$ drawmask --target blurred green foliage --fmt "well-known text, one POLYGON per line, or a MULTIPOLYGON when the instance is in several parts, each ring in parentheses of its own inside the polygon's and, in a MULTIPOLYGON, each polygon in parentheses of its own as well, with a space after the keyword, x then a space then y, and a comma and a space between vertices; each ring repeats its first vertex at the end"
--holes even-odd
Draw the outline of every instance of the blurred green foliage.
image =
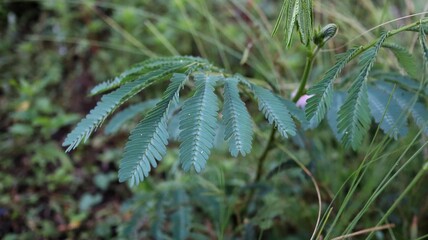
MULTIPOLYGON (((334 199, 333 208, 338 210, 347 190, 341 186, 354 172, 365 155, 365 151, 347 152, 340 147, 325 122, 318 130, 299 135, 279 149, 270 152, 264 167, 266 176, 257 182, 253 182, 259 152, 263 150, 269 131, 268 124, 255 129, 257 136, 252 154, 245 158, 233 159, 226 156, 227 146, 220 145, 212 157, 207 170, 200 175, 184 175, 178 168, 178 150, 173 147, 151 177, 137 188, 131 189, 117 182, 116 172, 127 133, 134 125, 130 123, 123 132, 114 138, 104 135, 99 130, 87 145, 68 156, 59 145, 73 124, 95 105, 95 100, 87 97, 90 89, 97 83, 113 77, 134 63, 152 57, 180 54, 201 56, 228 70, 242 73, 258 83, 267 83, 287 96, 296 87, 305 61, 299 46, 286 50, 280 36, 271 39, 270 31, 280 8, 280 2, 268 0, 241 1, 237 0, 207 1, 164 0, 114 1, 53 0, 25 1, 6 0, 0 2, 0 234, 3 239, 230 239, 309 239, 318 213, 317 197, 313 185, 305 173, 290 161, 290 152, 308 166, 320 185, 324 209, 334 199)), ((385 21, 426 9, 425 0, 405 1, 361 1, 361 7, 356 8, 354 1, 315 1, 315 19, 320 26, 335 21, 341 34, 327 44, 329 49, 335 49, 351 41, 364 42, 374 39, 372 31, 355 40, 356 36, 385 21)), ((427 188, 422 187, 425 177, 420 185, 408 194, 398 210, 387 219, 398 226, 388 232, 379 232, 377 239, 408 239, 428 233, 427 188)), ((408 137, 385 146, 380 155, 371 161, 362 184, 337 230, 345 228, 382 179, 383 174, 395 164, 389 159, 396 159, 417 133, 413 127, 408 137)), ((372 227, 407 185, 427 158, 425 149, 397 178, 358 225, 359 230, 372 227)), ((321 74, 333 64, 335 50, 320 55, 310 80, 319 80, 321 74)), ((160 89, 152 89, 139 96, 140 100, 159 97, 160 89)), ((392 58, 385 57, 381 69, 399 69, 392 58)), ((412 147, 406 158, 427 140, 421 136, 412 147)), ((414 38, 410 35, 396 40, 404 46, 411 44, 414 38)), ((410 22, 413 18, 396 22, 385 29, 410 22)), ((248 105, 253 111, 258 106, 248 105)))

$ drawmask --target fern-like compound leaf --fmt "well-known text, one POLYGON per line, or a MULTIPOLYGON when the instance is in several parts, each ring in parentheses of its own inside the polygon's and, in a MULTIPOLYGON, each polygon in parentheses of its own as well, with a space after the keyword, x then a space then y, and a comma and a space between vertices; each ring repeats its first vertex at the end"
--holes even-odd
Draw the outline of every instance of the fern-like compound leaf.
POLYGON ((296 106, 296 103, 286 99, 282 99, 282 103, 286 106, 293 118, 294 117, 299 123, 300 121, 301 126, 304 130, 309 129, 310 125, 309 121, 306 119, 305 112, 300 108, 296 106))
POLYGON ((371 121, 369 111, 369 105, 367 91, 367 84, 364 78, 360 77, 354 83, 351 87, 351 89, 348 93, 348 96, 338 113, 338 129, 341 134, 343 134, 341 140, 346 149, 347 148, 352 147, 354 150, 358 148, 362 141, 364 136, 368 129, 371 121))
POLYGON ((313 19, 312 15, 313 9, 313 0, 284 0, 278 17, 273 30, 272 36, 276 34, 282 23, 284 20, 284 29, 285 35, 284 37, 287 48, 291 45, 293 33, 295 26, 297 26, 299 33, 301 42, 305 45, 308 45, 313 39, 313 34, 312 27, 313 19))
POLYGON ((296 127, 287 108, 282 99, 270 91, 261 87, 255 86, 257 85, 252 85, 251 87, 254 94, 258 101, 259 108, 263 113, 270 124, 274 124, 277 128, 282 137, 287 138, 296 134, 296 127))
POLYGON ((426 30, 426 25, 422 24, 420 24, 419 29, 419 40, 422 47, 423 53, 425 64, 428 63, 428 46, 426 40, 426 34, 427 28, 426 30))
POLYGON ((428 135, 428 111, 422 103, 416 101, 414 94, 406 91, 400 88, 396 88, 394 92, 393 84, 381 81, 376 83, 376 88, 381 90, 388 94, 394 93, 393 98, 400 107, 402 111, 410 112, 417 126, 422 130, 425 135, 428 135))
POLYGON ((354 150, 358 148, 367 132, 371 122, 369 104, 367 90, 367 79, 376 58, 378 52, 388 34, 387 33, 382 35, 376 44, 362 54, 360 62, 363 67, 357 78, 353 83, 348 92, 348 95, 338 114, 338 126, 339 132, 343 134, 341 141, 346 148, 352 147, 354 150))
POLYGON ((154 215, 151 219, 151 223, 150 234, 152 238, 156 240, 167 239, 167 235, 164 232, 164 226, 167 219, 167 212, 166 214, 168 203, 168 196, 167 192, 161 192, 156 194, 155 214, 154 215))
POLYGON ((298 0, 300 1, 299 8, 299 13, 297 19, 299 33, 301 41, 304 45, 308 45, 312 39, 313 38, 312 25, 312 0, 298 0))
POLYGON ((129 120, 130 120, 139 114, 144 112, 155 106, 156 104, 159 100, 157 99, 153 99, 145 102, 141 103, 134 104, 121 111, 114 115, 110 121, 108 123, 105 128, 105 133, 108 134, 112 134, 117 132, 123 124, 129 120))
POLYGON ((369 106, 371 113, 374 118, 376 123, 380 124, 379 126, 384 132, 395 139, 396 139, 407 134, 408 130, 406 118, 406 115, 393 97, 391 97, 383 91, 374 87, 368 87, 369 106))
POLYGON ((308 90, 308 94, 313 96, 307 100, 307 104, 305 109, 306 115, 308 119, 312 119, 318 124, 320 123, 329 109, 332 102, 334 80, 336 79, 346 65, 360 50, 360 48, 353 48, 344 53, 339 56, 337 61, 335 65, 326 72, 322 80, 313 86, 308 90))
POLYGON ((334 91, 333 94, 333 100, 330 108, 327 113, 327 118, 328 124, 334 135, 339 142, 343 134, 339 132, 337 125, 338 113, 346 98, 346 93, 344 92, 338 91, 334 91))
POLYGON ((383 47, 390 49, 394 54, 402 68, 411 76, 413 77, 417 77, 419 73, 418 66, 417 68, 416 60, 410 52, 405 48, 397 44, 393 43, 385 43, 384 42, 383 47))
POLYGON ((225 131, 225 135, 224 139, 229 141, 229 149, 232 156, 236 157, 240 152, 242 156, 244 156, 249 153, 250 153, 252 145, 253 133, 253 123, 249 114, 245 106, 244 102, 240 99, 238 87, 238 80, 234 78, 229 78, 225 80, 224 89, 224 93, 223 120, 223 124, 226 126, 225 131))
POLYGON ((137 79, 141 76, 147 73, 161 68, 166 69, 176 69, 173 71, 177 71, 181 68, 190 67, 187 65, 193 65, 198 64, 202 65, 204 64, 208 64, 206 60, 199 58, 195 57, 183 56, 178 56, 174 57, 167 57, 150 59, 136 64, 129 69, 120 74, 120 75, 112 80, 103 82, 94 87, 91 91, 91 95, 96 95, 116 88, 128 82, 133 81, 137 79))
POLYGON ((284 0, 282 5, 281 8, 279 15, 273 29, 272 36, 274 36, 276 34, 280 27, 285 14, 287 10, 288 5, 288 1, 284 0))
POLYGON ((283 0, 287 3, 286 9, 285 30, 285 39, 286 45, 288 48, 291 44, 292 36, 293 32, 296 22, 300 8, 300 0, 283 0))
POLYGON ((217 76, 208 75, 200 73, 195 74, 196 88, 195 94, 184 103, 182 110, 180 113, 180 127, 181 131, 179 137, 181 143, 179 149, 181 165, 184 171, 189 171, 192 165, 198 174, 204 168, 213 146, 216 130, 218 124, 217 119, 218 104, 217 97, 214 92, 214 87, 218 78, 217 76))
POLYGON ((185 240, 189 238, 190 233, 191 221, 191 208, 189 204, 189 198, 185 190, 181 189, 178 189, 173 192, 173 198, 174 202, 177 206, 177 210, 172 214, 172 227, 173 239, 181 240, 185 240))
POLYGON ((166 153, 166 146, 168 142, 167 122, 167 118, 170 107, 178 101, 179 92, 184 85, 188 77, 184 74, 174 74, 171 80, 171 82, 164 94, 161 101, 151 110, 147 114, 147 115, 136 127, 132 132, 126 145, 123 158, 120 164, 119 175, 119 181, 122 182, 129 180, 131 185, 136 185, 147 177, 151 169, 157 167, 157 161, 160 161, 166 153))
POLYGON ((162 68, 146 74, 134 81, 126 83, 116 90, 103 96, 95 108, 91 110, 89 114, 83 119, 77 125, 67 136, 63 143, 63 146, 68 146, 67 152, 72 150, 78 146, 83 139, 84 143, 89 137, 93 131, 97 129, 108 116, 122 104, 139 92, 158 80, 162 79, 183 66, 182 64, 181 67, 173 68, 162 68))

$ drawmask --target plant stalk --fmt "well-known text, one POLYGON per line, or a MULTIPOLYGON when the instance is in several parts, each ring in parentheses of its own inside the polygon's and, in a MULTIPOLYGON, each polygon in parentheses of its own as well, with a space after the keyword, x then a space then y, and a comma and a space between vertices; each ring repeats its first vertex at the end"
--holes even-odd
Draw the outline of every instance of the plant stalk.
POLYGON ((318 46, 317 46, 313 52, 309 53, 306 59, 305 67, 303 73, 298 90, 296 94, 293 99, 293 102, 297 102, 302 95, 305 94, 306 90, 305 88, 311 72, 315 58, 320 49, 318 46))
POLYGON ((255 183, 259 181, 261 178, 263 171, 263 166, 269 152, 274 142, 275 134, 276 132, 275 127, 272 127, 272 128, 267 145, 266 145, 264 150, 258 159, 258 163, 257 167, 256 176, 254 181, 255 183))

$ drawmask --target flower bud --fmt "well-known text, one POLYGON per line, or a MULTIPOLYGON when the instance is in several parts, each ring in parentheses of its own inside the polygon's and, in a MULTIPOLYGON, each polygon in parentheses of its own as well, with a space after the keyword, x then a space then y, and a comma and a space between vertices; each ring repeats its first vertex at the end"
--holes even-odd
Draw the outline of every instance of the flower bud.
POLYGON ((338 30, 338 28, 336 24, 330 23, 323 27, 318 34, 316 34, 314 38, 314 42, 317 46, 321 47, 329 40, 335 36, 338 30))

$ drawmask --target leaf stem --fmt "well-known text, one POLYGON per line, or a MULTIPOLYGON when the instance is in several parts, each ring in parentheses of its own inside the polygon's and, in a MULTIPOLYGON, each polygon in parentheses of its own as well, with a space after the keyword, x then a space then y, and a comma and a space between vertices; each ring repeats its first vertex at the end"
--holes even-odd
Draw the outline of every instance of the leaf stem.
MULTIPOLYGON (((387 36, 385 37, 387 38, 391 37, 395 35, 404 31, 408 31, 413 28, 425 23, 428 23, 428 18, 426 18, 404 26, 394 30, 389 31, 387 36)), ((350 59, 353 59, 357 57, 362 53, 368 49, 374 46, 379 40, 379 37, 368 44, 365 44, 367 45, 361 47, 357 53, 353 55, 354 56, 350 59)))

